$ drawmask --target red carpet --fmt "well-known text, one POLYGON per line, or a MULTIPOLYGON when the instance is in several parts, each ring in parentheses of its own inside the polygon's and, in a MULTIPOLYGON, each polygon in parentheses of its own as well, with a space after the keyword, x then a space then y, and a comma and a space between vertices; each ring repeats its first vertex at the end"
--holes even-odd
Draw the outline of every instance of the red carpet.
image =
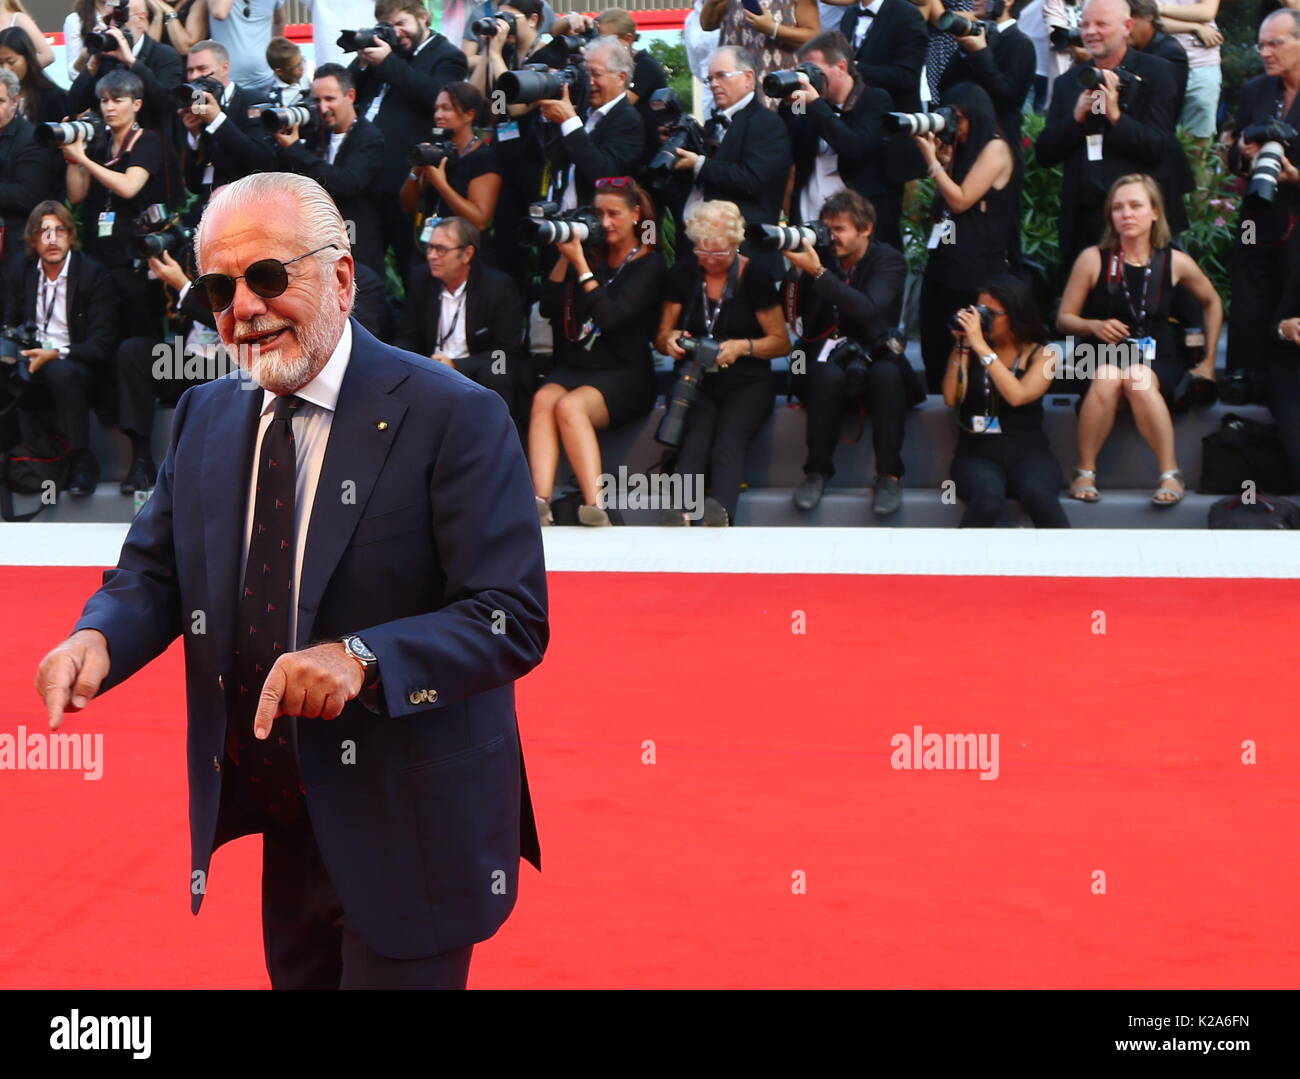
MULTIPOLYGON (((1300 738, 1294 685, 1300 581, 552 574, 552 646, 542 667, 521 684, 519 710, 542 837, 545 874, 524 867, 521 902, 502 932, 476 950, 471 987, 1293 987, 1300 978, 1297 934, 1300 738), (893 770, 889 739, 920 724, 926 732, 998 732, 1001 775, 990 783, 972 772, 893 770), (1258 764, 1240 762, 1246 739, 1257 744, 1258 764), (1093 871, 1105 872, 1106 895, 1092 895, 1093 871), (795 872, 806 874, 806 895, 791 892, 795 872), (656 764, 642 764, 644 741, 654 742, 656 764), (791 633, 796 611, 806 616, 806 634, 791 633), (1094 634, 1095 611, 1105 612, 1106 634, 1094 634)), ((66 728, 104 732, 105 773, 96 783, 73 773, 0 771, 0 988, 263 987, 258 910, 259 839, 247 838, 217 854, 202 916, 188 914, 183 690, 179 646, 66 728)), ((0 627, 9 652, 0 681, 0 733, 45 729, 32 681, 38 658, 64 635, 100 575, 98 570, 2 568, 0 627)))

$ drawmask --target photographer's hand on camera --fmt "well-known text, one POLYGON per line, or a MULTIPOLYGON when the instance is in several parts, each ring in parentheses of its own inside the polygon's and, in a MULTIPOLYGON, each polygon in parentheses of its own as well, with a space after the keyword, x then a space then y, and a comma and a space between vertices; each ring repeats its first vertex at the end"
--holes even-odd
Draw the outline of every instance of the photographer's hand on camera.
POLYGON ((680 338, 688 336, 683 329, 671 329, 665 336, 661 344, 660 351, 675 360, 685 357, 686 353, 679 343, 680 338))
POLYGON ((961 327, 952 331, 959 345, 965 343, 971 351, 978 355, 986 354, 993 351, 984 336, 979 315, 974 306, 967 306, 959 310, 955 316, 961 327))
POLYGON ((718 367, 723 368, 731 366, 740 359, 753 354, 754 348, 752 339, 728 339, 721 342, 716 360, 718 367))
POLYGON ((295 124, 290 127, 282 131, 275 132, 273 136, 276 143, 282 147, 289 147, 294 145, 300 141, 299 125, 295 124))
POLYGON ((112 38, 116 43, 112 50, 105 50, 102 55, 115 60, 128 68, 133 67, 135 60, 131 44, 128 43, 122 30, 116 26, 112 26, 105 31, 108 37, 112 38))
POLYGON ((169 252, 165 251, 158 257, 154 257, 147 260, 150 271, 164 284, 178 293, 189 283, 190 279, 183 269, 175 260, 169 252))
POLYGON ((569 89, 567 84, 562 87, 562 96, 558 99, 540 99, 537 104, 545 119, 559 125, 569 119, 578 117, 577 111, 570 100, 569 89))
POLYGON ((809 241, 804 240, 802 247, 796 250, 783 252, 783 256, 794 268, 810 275, 817 275, 823 268, 823 264, 814 246, 809 241))
POLYGON ((974 53, 988 47, 987 37, 981 25, 976 32, 955 38, 959 48, 968 53, 974 53))
POLYGON ((1300 345, 1300 317, 1293 317, 1281 321, 1278 325, 1278 332, 1281 339, 1293 345, 1300 345))
MULTIPOLYGON (((559 265, 572 266, 578 278, 591 272, 582 242, 575 237, 566 241, 558 243, 555 246, 560 255, 559 265)), ((598 284, 592 279, 580 286, 585 291, 590 291, 598 284)), ((563 275, 554 279, 563 281, 563 275)))
POLYGON ((212 94, 206 91, 202 91, 200 101, 191 104, 188 111, 195 117, 203 122, 203 127, 211 122, 222 110, 220 104, 212 94))
POLYGON ((39 348, 20 350, 20 355, 30 360, 29 369, 33 375, 46 364, 58 358, 58 350, 54 349, 39 348))
POLYGON ((74 141, 65 145, 61 148, 65 161, 85 167, 89 161, 86 144, 83 137, 79 135, 74 141))
POLYGON ((703 156, 691 150, 681 149, 676 150, 676 163, 673 168, 676 170, 695 170, 696 164, 703 156))
POLYGON ((386 41, 378 40, 374 45, 358 50, 358 54, 362 66, 369 67, 376 67, 382 64, 393 52, 392 48, 386 41))

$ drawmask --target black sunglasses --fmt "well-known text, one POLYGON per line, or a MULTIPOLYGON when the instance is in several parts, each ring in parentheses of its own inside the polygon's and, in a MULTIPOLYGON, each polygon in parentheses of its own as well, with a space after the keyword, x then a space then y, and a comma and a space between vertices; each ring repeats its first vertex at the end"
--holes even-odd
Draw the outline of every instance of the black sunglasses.
POLYGON ((234 302, 236 281, 244 278, 252 292, 260 297, 267 299, 278 297, 286 291, 288 284, 287 266, 330 248, 338 249, 338 245, 332 243, 286 261, 271 258, 260 260, 248 266, 244 274, 233 277, 225 274, 211 273, 202 275, 195 280, 192 287, 199 303, 209 311, 215 313, 225 310, 234 302))

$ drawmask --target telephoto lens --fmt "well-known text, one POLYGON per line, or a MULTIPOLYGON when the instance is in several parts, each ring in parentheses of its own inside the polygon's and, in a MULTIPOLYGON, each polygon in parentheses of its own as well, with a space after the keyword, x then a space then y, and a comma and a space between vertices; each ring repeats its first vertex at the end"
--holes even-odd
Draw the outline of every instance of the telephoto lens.
POLYGON ((928 113, 885 113, 881 119, 883 131, 888 134, 923 135, 929 134, 942 135, 955 129, 955 115, 951 107, 941 106, 928 113))
POLYGON ((1081 32, 1078 28, 1054 27, 1049 34, 1049 40, 1052 48, 1056 51, 1065 51, 1072 47, 1083 48, 1081 32))
POLYGON ((828 226, 819 221, 796 226, 778 226, 762 224, 746 225, 745 238, 756 250, 784 252, 801 250, 805 241, 816 247, 828 248, 833 242, 828 226))
POLYGON ((715 365, 721 343, 712 338, 679 337, 678 344, 686 354, 683 360, 680 373, 668 397, 665 414, 656 432, 656 441, 665 446, 679 446, 682 440, 686 418, 698 394, 700 381, 707 369, 715 365))
POLYGON ((955 37, 964 37, 982 34, 984 30, 982 23, 970 20, 952 12, 945 11, 935 22, 936 29, 943 33, 949 34, 955 37))
POLYGON ((575 77, 571 69, 553 70, 529 66, 522 69, 503 73, 497 80, 497 87, 502 93, 506 104, 532 104, 541 100, 560 99, 562 95, 563 87, 574 83, 575 77))
POLYGON ((39 145, 46 148, 56 148, 72 144, 81 136, 88 144, 103 127, 102 120, 99 124, 88 120, 72 120, 60 122, 49 122, 36 125, 34 133, 34 141, 39 145))
POLYGON ((320 117, 319 108, 313 103, 281 107, 266 105, 261 107, 260 122, 266 132, 274 134, 288 131, 297 125, 301 134, 305 134, 312 130, 318 122, 320 117))

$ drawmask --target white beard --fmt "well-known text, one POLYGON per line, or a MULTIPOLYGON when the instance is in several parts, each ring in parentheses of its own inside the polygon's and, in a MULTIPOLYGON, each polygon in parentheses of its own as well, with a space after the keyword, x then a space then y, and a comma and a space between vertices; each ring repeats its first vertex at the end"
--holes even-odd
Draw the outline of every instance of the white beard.
MULTIPOLYGON (((298 356, 292 360, 284 360, 281 348, 244 347, 240 356, 240 364, 259 387, 280 394, 293 393, 310 381, 327 363, 341 333, 345 313, 322 312, 318 317, 303 325, 286 327, 285 332, 294 336, 298 343, 298 356)), ((237 335, 259 332, 262 327, 259 323, 271 320, 256 320, 236 326, 237 335)))

